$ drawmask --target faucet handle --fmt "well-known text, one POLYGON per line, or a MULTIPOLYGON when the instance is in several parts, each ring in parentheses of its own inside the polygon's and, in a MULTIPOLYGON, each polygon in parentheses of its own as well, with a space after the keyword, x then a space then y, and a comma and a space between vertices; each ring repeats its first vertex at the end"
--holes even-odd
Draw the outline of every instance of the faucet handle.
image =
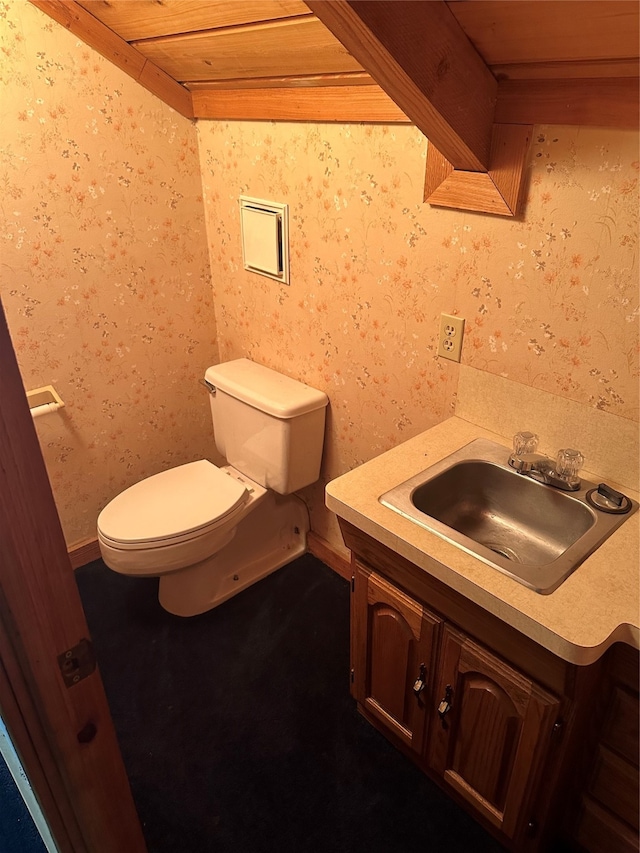
POLYGON ((558 451, 556 462, 556 472, 561 479, 572 485, 579 484, 579 480, 578 473, 585 460, 583 455, 578 450, 567 448, 558 451))
POLYGON ((513 436, 513 448, 515 456, 521 456, 525 454, 535 453, 538 445, 539 439, 537 434, 527 431, 522 431, 513 436))

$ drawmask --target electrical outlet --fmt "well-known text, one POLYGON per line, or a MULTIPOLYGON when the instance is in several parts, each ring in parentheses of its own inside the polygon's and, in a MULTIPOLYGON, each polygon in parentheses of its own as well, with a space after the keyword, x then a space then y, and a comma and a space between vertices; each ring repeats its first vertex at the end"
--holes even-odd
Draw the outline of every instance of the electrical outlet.
POLYGON ((439 356, 458 362, 460 362, 465 320, 463 318, 442 313, 441 315, 438 352, 439 356))

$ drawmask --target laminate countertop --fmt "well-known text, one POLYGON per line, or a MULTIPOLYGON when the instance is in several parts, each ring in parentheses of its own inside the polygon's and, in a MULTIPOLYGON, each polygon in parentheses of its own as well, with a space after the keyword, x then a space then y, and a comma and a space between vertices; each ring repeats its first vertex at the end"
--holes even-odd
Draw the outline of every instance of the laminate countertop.
MULTIPOLYGON (((505 446, 505 460, 512 450, 504 438, 459 417, 454 416, 330 482, 326 488, 326 505, 334 513, 563 659, 579 665, 587 665, 595 661, 616 641, 640 648, 640 583, 639 552, 640 510, 629 518, 550 595, 538 594, 438 536, 381 504, 378 499, 384 493, 477 438, 486 438, 505 446)), ((600 483, 599 475, 586 470, 581 473, 585 479, 600 483)), ((637 501, 638 493, 606 481, 637 501)))

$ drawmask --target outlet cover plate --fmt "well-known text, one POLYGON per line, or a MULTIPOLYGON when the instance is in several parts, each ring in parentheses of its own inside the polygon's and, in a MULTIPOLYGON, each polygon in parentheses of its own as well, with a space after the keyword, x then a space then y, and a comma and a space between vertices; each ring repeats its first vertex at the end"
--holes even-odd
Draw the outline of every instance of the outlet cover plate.
POLYGON ((460 363, 465 321, 465 319, 457 316, 442 313, 441 315, 438 348, 438 356, 460 363))

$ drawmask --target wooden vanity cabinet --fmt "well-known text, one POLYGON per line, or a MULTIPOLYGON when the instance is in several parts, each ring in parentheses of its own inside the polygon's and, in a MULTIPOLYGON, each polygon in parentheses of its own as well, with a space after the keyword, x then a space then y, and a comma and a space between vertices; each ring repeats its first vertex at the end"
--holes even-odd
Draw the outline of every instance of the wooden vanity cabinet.
POLYGON ((432 717, 428 764, 439 776, 491 824, 511 838, 517 834, 521 817, 549 750, 553 729, 559 718, 560 701, 486 649, 447 624, 443 633, 436 696, 442 697, 432 717))
POLYGON ((572 834, 586 853, 639 853, 640 808, 639 762, 640 738, 640 691, 639 687, 640 657, 638 650, 617 643, 608 652, 607 676, 603 681, 601 693, 605 713, 591 761, 585 767, 585 783, 577 819, 572 834))
POLYGON ((343 537, 352 551, 352 631, 351 636, 352 692, 363 715, 456 799, 507 847, 519 853, 542 850, 570 809, 577 808, 579 796, 575 774, 586 726, 585 697, 592 694, 600 667, 576 667, 556 657, 342 520, 343 537))
POLYGON ((426 611, 423 606, 382 578, 357 565, 358 581, 354 577, 351 615, 352 635, 352 693, 362 708, 395 736, 414 754, 421 755, 424 749, 425 726, 429 698, 432 694, 432 680, 436 649, 437 631, 441 620, 426 611))

